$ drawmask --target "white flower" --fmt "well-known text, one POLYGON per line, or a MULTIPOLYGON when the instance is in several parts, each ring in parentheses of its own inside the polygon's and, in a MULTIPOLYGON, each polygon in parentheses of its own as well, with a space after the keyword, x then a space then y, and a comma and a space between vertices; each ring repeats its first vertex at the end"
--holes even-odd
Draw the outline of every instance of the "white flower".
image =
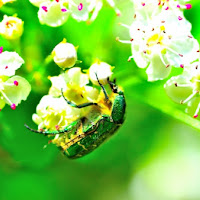
POLYGON ((110 78, 112 74, 112 67, 108 64, 104 62, 102 62, 98 60, 98 61, 91 65, 91 68, 90 66, 88 73, 89 71, 89 76, 91 81, 92 81, 93 84, 98 85, 99 85, 98 81, 97 80, 97 76, 101 84, 105 85, 106 83, 107 85, 107 78, 110 78))
POLYGON ((9 78, 8 76, 0 76, 0 110, 2 110, 2 109, 5 105, 6 104, 10 105, 13 110, 15 110, 17 105, 22 102, 20 101, 22 100, 26 100, 31 90, 31 87, 27 80, 22 77, 18 76, 13 76, 9 78))
POLYGON ((40 7, 38 13, 38 17, 41 24, 45 24, 49 26, 55 27, 63 25, 67 20, 69 15, 69 12, 64 5, 64 3, 63 1, 59 1, 53 0, 55 1, 46 1, 40 4, 40 7))
POLYGON ((69 8, 72 14, 72 17, 77 20, 80 21, 84 21, 88 20, 89 16, 90 8, 90 2, 86 0, 74 0, 69 2, 69 8))
POLYGON ((149 16, 145 14, 145 10, 143 8, 141 15, 135 15, 134 21, 130 27, 125 25, 122 25, 129 28, 131 37, 130 41, 118 40, 125 43, 131 43, 132 51, 132 56, 128 59, 134 58, 136 63, 140 68, 144 68, 148 66, 147 71, 148 81, 154 81, 168 77, 171 71, 172 66, 177 67, 183 67, 193 61, 197 59, 198 54, 196 53, 199 49, 199 45, 197 41, 191 35, 191 25, 185 18, 179 19, 174 15, 172 11, 162 12, 157 15, 149 16))
POLYGON ((200 64, 198 63, 194 63, 189 67, 191 68, 186 68, 182 75, 175 76, 168 80, 164 86, 167 94, 171 99, 177 103, 186 104, 187 104, 188 108, 187 106, 186 112, 192 115, 193 115, 194 118, 198 117, 200 108, 200 67, 199 69, 200 64))
POLYGON ((0 75, 8 76, 12 76, 14 75, 16 70, 21 67, 21 66, 24 62, 24 61, 16 52, 12 52, 4 51, 6 52, 1 52, 0 55, 0 75))
POLYGON ((77 53, 75 48, 73 44, 69 43, 66 43, 65 39, 64 41, 60 43, 54 48, 52 53, 54 61, 58 66, 64 69, 65 68, 70 68, 74 66, 77 60, 77 53))
POLYGON ((52 83, 52 86, 49 91, 49 94, 53 96, 57 97, 61 96, 61 90, 63 90, 64 95, 67 99, 73 103, 78 104, 80 104, 90 102, 94 102, 97 100, 99 93, 97 89, 87 85, 89 83, 89 79, 87 74, 82 73, 80 68, 79 67, 75 67, 70 69, 64 73, 58 76, 52 77, 50 79, 52 83))
POLYGON ((22 20, 20 18, 13 16, 8 16, 4 15, 4 17, 2 21, 0 23, 0 34, 7 39, 12 40, 18 39, 22 34, 24 29, 23 28, 23 24, 24 24, 22 20))
POLYGON ((36 113, 35 115, 34 113, 32 117, 34 122, 38 125, 38 129, 45 129, 50 130, 63 129, 70 123, 78 118, 79 118, 80 113, 80 109, 73 108, 69 105, 67 103, 62 96, 58 98, 50 95, 46 95, 42 97, 42 98, 36 109, 36 113))
POLYGON ((27 80, 23 78, 20 76, 13 76, 18 68, 20 68, 24 61, 16 52, 9 52, 7 51, 3 52, 3 47, 0 47, 0 111, 6 105, 4 104, 9 104, 13 110, 17 108, 16 107, 20 102, 21 104, 21 100, 26 100, 26 99, 30 92, 31 88, 31 87, 27 80))

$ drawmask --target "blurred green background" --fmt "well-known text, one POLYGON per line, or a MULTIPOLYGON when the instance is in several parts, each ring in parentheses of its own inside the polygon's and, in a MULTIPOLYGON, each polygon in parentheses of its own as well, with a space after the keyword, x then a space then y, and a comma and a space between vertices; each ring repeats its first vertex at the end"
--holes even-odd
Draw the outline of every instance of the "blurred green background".
MULTIPOLYGON (((105 2, 104 6, 97 18, 92 24, 88 25, 84 22, 78 22, 71 18, 62 27, 52 28, 39 23, 37 15, 37 8, 31 5, 28 0, 19 0, 12 4, 8 4, 1 8, 0 13, 1 20, 4 14, 11 15, 16 13, 24 22, 24 33, 20 42, 10 42, 0 37, 0 44, 5 50, 16 51, 25 59, 25 64, 16 73, 23 76, 31 83, 32 89, 27 101, 21 103, 14 112, 8 105, 0 113, 0 200, 23 199, 52 200, 56 199, 119 200, 200 200, 200 142, 199 121, 191 118, 185 114, 183 105, 177 105, 170 101, 166 95, 163 88, 164 81, 152 83, 147 83, 145 71, 138 68, 133 61, 126 62, 131 53, 130 45, 121 44, 114 39, 118 36, 122 39, 129 39, 129 34, 127 29, 118 25, 119 21, 130 25, 133 18, 133 6, 128 0, 118 1, 117 6, 122 11, 122 16, 117 18, 113 9, 105 2), (42 96, 48 93, 50 82, 47 77, 60 74, 60 70, 53 62, 45 63, 45 58, 50 54, 52 50, 63 38, 78 47, 78 58, 83 61, 79 66, 83 69, 87 69, 96 58, 115 66, 114 74, 119 85, 123 86, 127 102, 126 121, 117 133, 109 140, 89 155, 76 160, 68 160, 54 145, 50 144, 43 148, 48 142, 48 138, 29 132, 24 126, 24 122, 32 127, 37 128, 32 121, 32 116, 42 96)), ((196 39, 200 40, 200 0, 192 0, 193 9, 185 12, 185 16, 193 25, 192 33, 196 39)))

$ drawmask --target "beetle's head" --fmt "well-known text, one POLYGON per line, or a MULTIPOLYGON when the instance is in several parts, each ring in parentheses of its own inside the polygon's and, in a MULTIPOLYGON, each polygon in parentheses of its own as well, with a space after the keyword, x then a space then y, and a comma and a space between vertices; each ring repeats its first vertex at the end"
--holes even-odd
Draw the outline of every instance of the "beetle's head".
POLYGON ((110 80, 108 76, 107 80, 108 84, 109 84, 111 89, 113 92, 114 93, 118 93, 118 86, 116 84, 116 80, 115 78, 113 82, 111 81, 110 80))

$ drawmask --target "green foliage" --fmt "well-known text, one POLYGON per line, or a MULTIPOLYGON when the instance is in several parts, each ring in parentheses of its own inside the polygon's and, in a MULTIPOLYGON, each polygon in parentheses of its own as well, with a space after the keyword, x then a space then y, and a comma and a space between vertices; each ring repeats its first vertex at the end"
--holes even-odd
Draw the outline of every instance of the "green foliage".
MULTIPOLYGON (((0 185, 1 189, 0 198, 5 200, 16 199, 43 199, 85 199, 89 200, 114 199, 133 199, 129 192, 131 181, 137 171, 146 164, 165 148, 167 149, 173 146, 184 146, 186 143, 177 127, 184 126, 186 136, 197 139, 196 146, 198 152, 200 122, 184 113, 185 106, 172 103, 166 95, 163 87, 164 81, 153 83, 147 82, 144 70, 138 68, 133 61, 126 62, 131 53, 130 46, 116 42, 115 38, 119 35, 128 36, 128 31, 118 27, 118 22, 130 23, 131 15, 128 11, 126 16, 126 12, 133 5, 127 1, 119 1, 119 7, 122 11, 122 18, 116 18, 115 12, 107 5, 100 12, 97 18, 92 24, 88 25, 84 22, 78 22, 71 18, 62 27, 54 28, 39 24, 37 16, 37 8, 31 5, 28 0, 19 0, 11 4, 8 4, 0 9, 0 19, 5 14, 11 15, 16 13, 24 22, 24 33, 19 43, 9 42, 0 37, 1 45, 6 50, 16 51, 25 60, 25 64, 17 73, 23 75, 31 84, 32 90, 27 100, 19 105, 15 111, 11 110, 8 105, 0 113, 0 185), (77 65, 86 70, 96 58, 115 66, 114 75, 117 79, 117 84, 123 86, 127 103, 126 120, 116 135, 92 153, 76 161, 69 160, 52 144, 47 145, 48 138, 30 132, 24 127, 24 123, 36 128, 32 121, 32 116, 41 97, 48 92, 50 82, 47 77, 60 74, 60 69, 53 62, 46 59, 53 49, 63 38, 78 47, 78 59, 84 62, 77 65), (196 133, 191 127, 197 129, 196 133)), ((186 11, 185 15, 193 23, 193 34, 200 42, 199 9, 199 1, 195 0, 192 11, 186 11)), ((187 145, 191 148, 192 143, 187 145)))

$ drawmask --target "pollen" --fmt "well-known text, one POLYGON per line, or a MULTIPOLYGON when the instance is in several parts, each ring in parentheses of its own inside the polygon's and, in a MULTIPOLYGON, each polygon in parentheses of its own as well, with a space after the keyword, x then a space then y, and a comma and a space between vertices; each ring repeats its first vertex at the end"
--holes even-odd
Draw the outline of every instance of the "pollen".
POLYGON ((163 31, 165 31, 165 26, 163 24, 161 27, 160 25, 160 30, 163 31))
POLYGON ((19 82, 18 84, 18 81, 15 80, 13 84, 16 86, 18 86, 19 82))
POLYGON ((48 12, 48 11, 46 6, 42 6, 41 8, 46 12, 48 12))
POLYGON ((15 110, 16 109, 16 105, 14 104, 13 104, 10 106, 12 110, 15 110))
POLYGON ((83 8, 83 4, 81 2, 78 6, 78 10, 81 11, 83 8))

